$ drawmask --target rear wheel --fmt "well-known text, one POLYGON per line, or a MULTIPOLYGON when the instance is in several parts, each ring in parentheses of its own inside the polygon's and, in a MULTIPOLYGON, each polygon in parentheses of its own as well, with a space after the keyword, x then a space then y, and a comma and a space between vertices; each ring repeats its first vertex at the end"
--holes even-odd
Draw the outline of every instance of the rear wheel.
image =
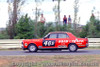
POLYGON ((78 48, 76 44, 70 44, 68 48, 70 52, 76 52, 78 48))
POLYGON ((29 52, 37 52, 37 46, 34 44, 30 44, 28 47, 29 52))

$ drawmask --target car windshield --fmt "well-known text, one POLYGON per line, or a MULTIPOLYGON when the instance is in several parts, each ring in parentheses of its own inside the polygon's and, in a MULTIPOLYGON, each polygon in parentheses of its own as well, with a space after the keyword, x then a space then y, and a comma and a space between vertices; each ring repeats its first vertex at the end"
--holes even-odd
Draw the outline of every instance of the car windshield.
POLYGON ((49 34, 48 34, 43 37, 46 38, 47 38, 49 34))

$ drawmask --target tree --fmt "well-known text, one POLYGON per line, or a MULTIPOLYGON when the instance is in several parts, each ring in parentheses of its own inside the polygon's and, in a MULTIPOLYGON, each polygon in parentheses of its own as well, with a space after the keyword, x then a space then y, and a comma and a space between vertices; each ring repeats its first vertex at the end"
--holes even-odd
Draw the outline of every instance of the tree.
POLYGON ((74 28, 76 31, 77 27, 77 23, 78 24, 77 20, 77 16, 79 8, 79 0, 75 0, 74 3, 74 28))
POLYGON ((34 34, 35 30, 34 32, 34 25, 33 21, 29 18, 27 14, 24 16, 22 16, 16 25, 16 34, 15 38, 20 39, 30 39, 35 37, 34 34))
POLYGON ((44 0, 35 0, 36 5, 35 12, 35 27, 36 25, 35 30, 35 37, 38 38, 40 37, 36 34, 39 34, 37 33, 37 29, 38 19, 40 15, 40 9, 38 8, 38 4, 42 2, 44 0))
POLYGON ((8 39, 9 37, 6 30, 2 30, 4 31, 0 31, 0 39, 8 39))
POLYGON ((92 14, 90 18, 90 20, 86 25, 85 27, 84 25, 82 32, 80 33, 80 37, 100 37, 100 21, 95 18, 94 14, 92 14))
POLYGON ((88 33, 88 37, 95 37, 97 32, 96 31, 96 26, 94 25, 96 21, 94 14, 92 14, 92 16, 90 18, 90 22, 88 24, 89 28, 88 33))
POLYGON ((10 39, 13 39, 16 34, 15 31, 15 25, 17 24, 18 18, 20 14, 21 6, 24 4, 25 0, 7 0, 7 1, 9 5, 8 6, 9 20, 7 26, 8 35, 10 36, 10 39))
POLYGON ((37 30, 37 34, 39 37, 40 38, 44 36, 50 32, 55 31, 55 27, 52 22, 50 24, 50 22, 45 24, 45 25, 42 23, 40 22, 36 25, 38 25, 37 30))
POLYGON ((82 27, 82 30, 79 34, 79 36, 83 38, 87 37, 88 33, 88 23, 87 25, 82 27))

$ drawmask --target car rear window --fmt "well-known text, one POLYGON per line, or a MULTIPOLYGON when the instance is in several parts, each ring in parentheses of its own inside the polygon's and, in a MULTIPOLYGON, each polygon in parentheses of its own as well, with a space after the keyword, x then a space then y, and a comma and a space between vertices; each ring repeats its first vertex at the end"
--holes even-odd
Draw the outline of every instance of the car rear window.
POLYGON ((62 34, 58 34, 58 38, 66 38, 70 37, 66 34, 60 33, 62 34))

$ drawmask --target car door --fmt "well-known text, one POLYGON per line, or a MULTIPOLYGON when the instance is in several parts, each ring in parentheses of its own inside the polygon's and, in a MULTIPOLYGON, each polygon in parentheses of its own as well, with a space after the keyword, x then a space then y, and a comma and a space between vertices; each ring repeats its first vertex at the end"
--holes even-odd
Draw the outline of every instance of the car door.
POLYGON ((49 34, 48 37, 43 40, 42 47, 45 48, 55 48, 56 46, 57 40, 56 42, 57 38, 57 34, 55 33, 51 33, 53 34, 49 34))
POLYGON ((58 48, 67 48, 69 43, 69 36, 65 33, 59 33, 57 39, 58 48))

